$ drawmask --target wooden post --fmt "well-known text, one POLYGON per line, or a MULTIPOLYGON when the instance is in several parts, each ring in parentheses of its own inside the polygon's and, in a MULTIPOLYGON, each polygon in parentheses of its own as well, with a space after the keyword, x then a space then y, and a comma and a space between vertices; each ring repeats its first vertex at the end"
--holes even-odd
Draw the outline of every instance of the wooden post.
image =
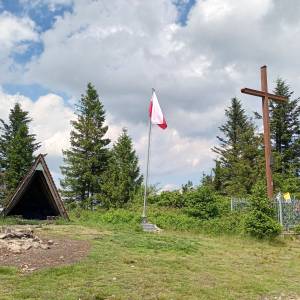
POLYGON ((268 89, 267 76, 267 68, 268 67, 265 66, 261 67, 261 90, 265 93, 265 97, 262 98, 263 123, 264 133, 264 141, 265 163, 265 168, 267 184, 267 190, 268 198, 271 199, 273 198, 273 183, 271 165, 271 153, 270 130, 269 107, 268 89))

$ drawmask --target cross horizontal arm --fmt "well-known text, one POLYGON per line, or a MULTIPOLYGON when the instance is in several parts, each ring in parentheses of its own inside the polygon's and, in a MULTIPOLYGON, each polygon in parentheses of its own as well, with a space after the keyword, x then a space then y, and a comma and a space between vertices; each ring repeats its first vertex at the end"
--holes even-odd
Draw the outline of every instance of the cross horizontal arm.
POLYGON ((275 101, 284 102, 288 100, 286 97, 276 95, 257 90, 246 88, 244 88, 240 90, 242 93, 251 95, 259 97, 266 97, 266 96, 270 99, 274 100, 275 101))

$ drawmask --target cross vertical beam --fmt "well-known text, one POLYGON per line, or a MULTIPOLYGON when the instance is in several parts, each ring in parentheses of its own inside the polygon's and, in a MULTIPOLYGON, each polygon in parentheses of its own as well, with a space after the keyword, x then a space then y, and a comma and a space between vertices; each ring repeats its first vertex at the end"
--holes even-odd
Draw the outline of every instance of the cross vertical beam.
POLYGON ((267 194, 269 199, 273 199, 273 183, 271 165, 271 152, 270 129, 269 105, 269 100, 273 100, 279 102, 287 102, 288 98, 268 93, 267 70, 267 66, 261 66, 261 91, 247 88, 243 88, 240 92, 254 96, 261 97, 262 99, 263 124, 264 132, 264 141, 265 163, 265 167, 267 186, 267 194))
POLYGON ((265 66, 261 67, 261 89, 265 94, 265 95, 262 99, 263 122, 264 134, 264 142, 265 162, 265 166, 267 185, 267 194, 269 199, 273 199, 273 182, 271 166, 271 150, 270 133, 270 129, 269 106, 268 88, 267 75, 267 68, 268 67, 265 66))

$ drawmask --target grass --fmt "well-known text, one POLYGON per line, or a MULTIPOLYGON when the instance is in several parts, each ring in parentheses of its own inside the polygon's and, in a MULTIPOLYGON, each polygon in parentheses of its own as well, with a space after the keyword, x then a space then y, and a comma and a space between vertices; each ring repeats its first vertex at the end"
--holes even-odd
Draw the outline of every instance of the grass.
POLYGON ((74 265, 41 270, 26 275, 19 273, 15 268, 0 267, 0 300, 31 299, 87 299, 232 299, 261 299, 266 296, 277 296, 282 293, 300 295, 299 279, 300 275, 300 241, 292 240, 269 242, 258 241, 237 236, 209 235, 184 228, 182 224, 188 224, 180 218, 177 225, 171 229, 175 221, 161 221, 169 224, 169 228, 158 234, 142 233, 138 227, 139 219, 134 212, 124 213, 120 210, 107 213, 76 212, 72 216, 73 221, 69 224, 59 221, 60 225, 46 225, 42 227, 42 234, 57 235, 89 240, 92 244, 92 249, 88 257, 74 265))

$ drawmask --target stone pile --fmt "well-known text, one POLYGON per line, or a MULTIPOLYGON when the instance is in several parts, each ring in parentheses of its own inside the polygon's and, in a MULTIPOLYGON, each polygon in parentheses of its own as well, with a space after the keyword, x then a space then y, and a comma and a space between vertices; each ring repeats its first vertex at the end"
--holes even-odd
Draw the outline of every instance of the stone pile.
POLYGON ((45 250, 50 249, 50 246, 54 244, 52 240, 42 241, 39 237, 35 236, 32 229, 23 229, 9 228, 10 227, 0 229, 0 249, 5 249, 14 254, 19 254, 28 250, 32 248, 36 248, 36 249, 40 248, 45 250))

